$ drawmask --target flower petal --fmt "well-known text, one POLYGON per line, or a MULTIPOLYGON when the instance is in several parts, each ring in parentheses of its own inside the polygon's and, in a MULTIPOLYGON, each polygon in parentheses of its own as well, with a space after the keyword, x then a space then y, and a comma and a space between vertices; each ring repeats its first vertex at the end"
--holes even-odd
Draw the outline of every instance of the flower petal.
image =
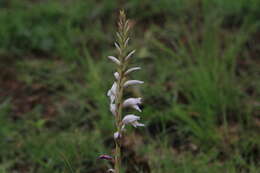
POLYGON ((124 129, 125 125, 130 124, 136 128, 136 127, 141 126, 146 126, 143 124, 138 122, 139 119, 140 121, 140 117, 132 114, 128 114, 130 115, 126 115, 123 119, 122 121, 123 125, 122 127, 123 127, 124 129))
POLYGON ((142 112, 142 111, 138 105, 134 105, 131 107, 140 112, 142 112))
POLYGON ((120 73, 116 72, 115 71, 114 76, 116 79, 117 80, 119 80, 119 74, 120 73))
POLYGON ((145 82, 138 80, 129 80, 124 83, 124 87, 127 87, 133 85, 142 84, 145 82))
POLYGON ((126 75, 134 71, 139 70, 142 68, 140 67, 133 67, 129 69, 125 72, 125 76, 126 75))
POLYGON ((135 109, 140 112, 141 112, 141 110, 138 105, 139 104, 143 103, 142 102, 142 98, 130 98, 126 99, 123 103, 123 107, 131 107, 135 109))
POLYGON ((114 104, 110 104, 110 110, 115 117, 116 115, 116 105, 114 104))
POLYGON ((110 90, 111 94, 116 94, 117 87, 117 83, 115 82, 114 82, 110 90))
POLYGON ((108 97, 109 95, 111 103, 113 103, 114 102, 116 97, 117 84, 118 83, 114 82, 110 90, 108 90, 107 95, 108 97))
POLYGON ((121 63, 116 57, 112 56, 108 56, 109 59, 118 65, 122 64, 121 63))
POLYGON ((110 172, 114 173, 115 171, 116 170, 109 168, 111 169, 107 170, 107 173, 111 173, 110 172))
POLYGON ((139 126, 140 127, 144 127, 145 125, 136 121, 132 123, 131 123, 135 128, 139 126))
POLYGON ((115 170, 114 169, 111 169, 107 170, 107 173, 115 173, 115 170))
POLYGON ((114 158, 112 156, 106 155, 101 155, 97 158, 104 160, 112 160, 114 158))
POLYGON ((115 140, 121 137, 120 133, 118 131, 114 133, 114 138, 115 140))
POLYGON ((114 103, 114 102, 116 98, 116 96, 112 94, 111 96, 110 94, 110 103, 114 103))
POLYGON ((138 98, 129 98, 124 101, 123 104, 124 107, 130 106, 138 104, 141 104, 142 102, 142 98, 140 97, 138 98))
POLYGON ((130 115, 126 115, 123 119, 122 122, 124 123, 122 124, 127 124, 140 120, 140 117, 132 114, 128 114, 130 115))

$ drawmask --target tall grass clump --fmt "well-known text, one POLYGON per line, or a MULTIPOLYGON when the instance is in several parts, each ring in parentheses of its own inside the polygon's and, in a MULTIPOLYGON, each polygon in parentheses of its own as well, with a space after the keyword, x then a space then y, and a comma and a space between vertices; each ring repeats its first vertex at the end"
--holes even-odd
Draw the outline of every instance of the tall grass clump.
POLYGON ((177 102, 172 103, 172 115, 181 122, 185 124, 185 131, 194 135, 200 142, 209 147, 219 142, 221 138, 228 138, 227 134, 228 126, 234 122, 241 122, 245 119, 243 107, 241 100, 243 97, 239 82, 239 76, 237 76, 237 61, 240 55, 243 50, 243 46, 248 39, 249 32, 246 24, 242 24, 241 28, 235 31, 231 32, 224 31, 223 26, 224 19, 218 18, 213 14, 204 18, 204 21, 197 25, 198 19, 193 22, 188 23, 184 20, 177 26, 167 25, 169 29, 160 33, 156 36, 166 40, 169 45, 163 44, 159 41, 153 40, 153 44, 162 51, 165 58, 158 60, 157 64, 168 64, 164 66, 157 66, 157 71, 164 72, 163 74, 165 79, 171 79, 175 80, 176 86, 176 92, 177 102))

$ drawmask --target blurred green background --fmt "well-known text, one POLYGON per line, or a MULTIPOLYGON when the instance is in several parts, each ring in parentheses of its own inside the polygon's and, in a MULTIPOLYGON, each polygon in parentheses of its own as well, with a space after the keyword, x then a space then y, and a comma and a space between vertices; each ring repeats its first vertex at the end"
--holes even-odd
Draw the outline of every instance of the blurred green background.
POLYGON ((138 129, 129 128, 123 144, 123 155, 124 173, 256 173, 260 172, 260 79, 260 0, 94 0, 0 0, 0 173, 104 173, 111 164, 96 159, 99 155, 113 153, 114 144, 112 135, 115 130, 106 93, 113 82, 113 73, 116 67, 105 57, 116 54, 114 43, 119 9, 124 8, 133 26, 130 45, 132 49, 137 49, 134 64, 142 67, 143 71, 133 74, 133 78, 145 81, 145 86, 128 91, 134 96, 144 98, 143 111, 140 115, 147 127, 138 129))

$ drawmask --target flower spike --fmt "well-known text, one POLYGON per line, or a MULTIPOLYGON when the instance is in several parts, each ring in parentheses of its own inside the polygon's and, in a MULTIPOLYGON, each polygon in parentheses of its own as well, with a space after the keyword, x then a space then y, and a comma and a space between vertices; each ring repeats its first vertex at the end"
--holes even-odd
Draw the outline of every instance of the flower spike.
POLYGON ((114 164, 114 169, 108 169, 107 172, 112 173, 120 173, 121 167, 121 149, 123 142, 124 138, 122 138, 123 133, 125 130, 125 126, 129 124, 135 127, 141 127, 145 125, 138 122, 140 119, 140 117, 132 114, 129 114, 122 118, 122 113, 123 115, 124 108, 132 108, 140 112, 142 111, 139 106, 142 102, 142 98, 129 98, 124 101, 124 92, 125 88, 134 85, 143 84, 143 81, 135 80, 129 80, 127 75, 130 73, 142 69, 139 67, 135 67, 129 68, 129 61, 133 56, 135 50, 128 53, 128 49, 127 47, 130 39, 129 36, 129 30, 131 29, 129 20, 127 20, 124 11, 120 11, 118 26, 118 31, 116 34, 116 42, 114 43, 117 50, 118 56, 108 56, 109 59, 118 65, 117 70, 114 74, 115 80, 111 88, 108 90, 107 95, 110 100, 110 105, 109 103, 111 113, 113 114, 115 119, 116 131, 113 135, 114 140, 116 148, 115 149, 115 154, 113 158, 107 155, 102 155, 99 157, 100 159, 111 160, 114 164))

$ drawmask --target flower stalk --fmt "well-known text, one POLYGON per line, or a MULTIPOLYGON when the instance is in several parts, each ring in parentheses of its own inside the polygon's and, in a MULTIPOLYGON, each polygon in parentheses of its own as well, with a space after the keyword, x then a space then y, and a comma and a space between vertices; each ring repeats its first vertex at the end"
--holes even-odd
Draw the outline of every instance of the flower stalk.
MULTIPOLYGON (((122 114, 125 107, 131 108, 136 111, 141 112, 141 110, 139 106, 142 102, 142 98, 130 98, 123 100, 124 93, 124 89, 131 86, 136 85, 143 84, 143 81, 135 80, 127 80, 129 73, 142 69, 139 67, 133 67, 128 69, 129 62, 132 58, 132 57, 136 50, 133 50, 128 53, 127 47, 129 42, 129 31, 130 29, 129 20, 127 20, 124 11, 120 11, 118 26, 117 38, 115 44, 116 49, 118 53, 118 58, 113 56, 108 56, 109 59, 117 65, 117 70, 114 74, 115 80, 111 88, 107 93, 107 95, 110 99, 110 112, 114 115, 115 119, 116 131, 114 134, 114 138, 116 147, 115 149, 114 164, 114 169, 109 169, 108 172, 120 173, 121 167, 121 151, 122 137, 125 130, 126 125, 130 124, 135 128, 139 126, 144 126, 144 124, 138 122, 140 119, 140 117, 133 114, 128 114, 123 117, 122 114)), ((100 158, 107 160, 113 160, 107 155, 101 155, 100 158)))
MULTIPOLYGON (((116 121, 116 125, 117 129, 118 137, 123 133, 121 131, 122 127, 121 123, 122 115, 122 100, 124 88, 123 86, 124 82, 124 73, 126 64, 124 56, 126 47, 127 32, 126 29, 128 26, 126 22, 126 17, 124 12, 120 11, 119 21, 118 25, 119 27, 119 31, 117 34, 117 38, 118 44, 114 44, 116 45, 120 45, 117 48, 119 55, 119 59, 121 63, 118 68, 118 81, 116 97, 116 116, 115 114, 116 121)), ((121 164, 121 147, 120 138, 115 138, 116 147, 115 154, 115 173, 119 173, 120 172, 121 164)))

